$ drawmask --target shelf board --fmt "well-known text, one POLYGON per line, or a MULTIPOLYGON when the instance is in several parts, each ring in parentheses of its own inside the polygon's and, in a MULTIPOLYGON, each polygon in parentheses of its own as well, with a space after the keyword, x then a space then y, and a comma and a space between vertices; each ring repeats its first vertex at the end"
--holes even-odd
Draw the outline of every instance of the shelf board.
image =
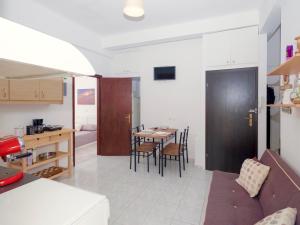
POLYGON ((296 75, 300 74, 300 54, 297 54, 290 59, 284 63, 282 64, 278 67, 268 74, 268 76, 288 75, 296 75))
POLYGON ((288 107, 295 108, 300 108, 300 104, 294 104, 290 103, 292 104, 273 104, 267 105, 268 107, 283 108, 290 108, 288 107))
MULTIPOLYGON (((35 163, 26 167, 26 170, 31 170, 35 168, 39 167, 43 165, 57 161, 64 158, 68 157, 68 153, 66 152, 58 151, 56 156, 52 158, 38 161, 35 163)), ((19 169, 22 168, 20 160, 16 162, 12 162, 10 163, 11 167, 19 169)))
POLYGON ((54 176, 47 178, 52 180, 60 176, 67 174, 69 172, 65 167, 62 172, 54 175, 52 175, 54 176))
MULTIPOLYGON (((44 177, 41 175, 37 175, 34 173, 33 175, 41 178, 54 179, 58 177, 66 174, 70 172, 69 171, 67 168, 60 167, 58 168, 62 169, 62 171, 58 173, 53 175, 54 176, 48 177, 44 177)), ((39 171, 42 172, 46 170, 48 169, 43 169, 45 170, 39 171)))

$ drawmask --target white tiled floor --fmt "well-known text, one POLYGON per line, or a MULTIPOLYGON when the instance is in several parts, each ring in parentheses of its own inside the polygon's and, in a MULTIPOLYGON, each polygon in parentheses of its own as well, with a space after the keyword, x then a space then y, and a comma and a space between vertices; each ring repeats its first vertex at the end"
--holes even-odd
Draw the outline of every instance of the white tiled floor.
POLYGON ((154 167, 153 162, 151 162, 150 173, 147 173, 146 158, 138 165, 136 174, 133 170, 129 170, 129 157, 96 157, 95 145, 91 145, 85 148, 81 148, 79 154, 77 154, 77 165, 74 171, 73 177, 69 178, 60 179, 60 181, 83 189, 102 194, 107 196, 110 202, 111 214, 110 225, 196 225, 200 224, 202 212, 205 207, 205 199, 207 198, 209 186, 211 178, 211 173, 196 167, 189 163, 181 179, 178 175, 178 164, 174 161, 169 161, 163 179, 158 173, 158 167, 154 167), (84 159, 80 163, 80 158, 84 159), (90 156, 88 159, 86 155, 90 156))

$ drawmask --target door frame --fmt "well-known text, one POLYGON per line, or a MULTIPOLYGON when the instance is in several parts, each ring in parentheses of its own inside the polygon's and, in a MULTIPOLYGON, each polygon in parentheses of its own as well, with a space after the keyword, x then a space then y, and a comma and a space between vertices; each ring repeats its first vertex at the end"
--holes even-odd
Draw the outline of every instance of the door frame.
MULTIPOLYGON (((95 78, 97 83, 97 91, 96 96, 97 94, 97 128, 97 155, 100 155, 100 121, 101 123, 100 118, 101 107, 100 102, 101 98, 100 94, 101 94, 100 90, 101 86, 101 82, 102 76, 97 74, 93 76, 86 76, 88 77, 95 78)), ((75 78, 73 75, 72 80, 72 127, 74 131, 75 129, 75 103, 76 105, 75 98, 75 78)), ((75 167, 76 162, 75 145, 75 132, 73 132, 73 166, 75 167)))
MULTIPOLYGON (((207 141, 207 128, 206 130, 207 124, 207 98, 208 100, 207 91, 208 87, 207 78, 207 72, 222 71, 228 71, 232 70, 232 71, 236 70, 251 69, 257 69, 256 78, 256 88, 255 92, 256 94, 257 110, 258 110, 259 97, 258 93, 259 89, 258 90, 259 78, 259 67, 246 67, 244 68, 237 68, 218 70, 206 70, 205 73, 205 157, 204 155, 205 161, 205 168, 207 171, 207 160, 208 156, 207 141)), ((259 152, 258 148, 259 143, 258 122, 259 113, 257 111, 256 115, 256 121, 255 119, 256 125, 256 132, 257 136, 256 139, 257 141, 256 156, 258 156, 258 152, 259 152)))

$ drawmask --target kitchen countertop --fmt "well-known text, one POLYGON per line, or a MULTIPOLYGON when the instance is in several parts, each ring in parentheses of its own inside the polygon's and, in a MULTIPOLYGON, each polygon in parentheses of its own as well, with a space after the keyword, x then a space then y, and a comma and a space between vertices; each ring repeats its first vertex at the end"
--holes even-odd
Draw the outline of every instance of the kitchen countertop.
MULTIPOLYGON (((0 194, 2 194, 3 193, 19 187, 23 185, 31 182, 40 178, 25 173, 23 179, 15 183, 2 187, 0 187, 0 194)), ((7 176, 7 173, 11 174, 15 174, 13 173, 18 170, 14 169, 13 169, 0 166, 0 179, 1 179, 7 176)))

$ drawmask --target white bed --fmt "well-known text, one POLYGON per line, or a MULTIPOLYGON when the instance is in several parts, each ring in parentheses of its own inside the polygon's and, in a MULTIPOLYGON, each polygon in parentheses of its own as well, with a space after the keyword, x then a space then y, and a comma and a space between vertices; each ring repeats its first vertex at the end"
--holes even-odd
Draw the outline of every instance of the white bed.
POLYGON ((82 190, 54 181, 46 179, 40 179, 0 195, 0 211, 1 213, 0 224, 7 225, 108 225, 109 213, 109 203, 106 197, 98 194, 92 193, 82 190))

